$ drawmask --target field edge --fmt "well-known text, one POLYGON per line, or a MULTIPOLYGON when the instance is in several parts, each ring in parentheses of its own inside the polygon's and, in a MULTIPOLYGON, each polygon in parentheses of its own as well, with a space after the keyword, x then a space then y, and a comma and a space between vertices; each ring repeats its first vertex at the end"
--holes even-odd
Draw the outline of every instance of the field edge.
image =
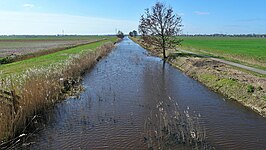
MULTIPOLYGON (((260 115, 266 118, 266 79, 242 70, 241 69, 237 69, 228 65, 208 59, 209 58, 202 58, 189 55, 190 54, 175 53, 174 55, 170 54, 166 61, 173 66, 183 72, 187 75, 198 81, 213 91, 219 93, 232 100, 238 101, 240 103, 244 106, 256 112, 260 115), (244 79, 248 77, 248 80, 244 79)), ((155 51, 152 47, 148 47, 140 40, 136 38, 129 38, 144 48, 148 50, 152 54, 162 58, 162 55, 155 51)))

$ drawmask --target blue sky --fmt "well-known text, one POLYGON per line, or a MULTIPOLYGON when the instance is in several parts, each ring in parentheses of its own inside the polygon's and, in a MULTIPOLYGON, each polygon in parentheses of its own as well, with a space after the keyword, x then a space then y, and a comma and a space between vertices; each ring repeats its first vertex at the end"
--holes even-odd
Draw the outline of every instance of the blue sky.
MULTIPOLYGON (((72 0, 0 0, 0 35, 11 34, 60 34, 64 30, 65 34, 113 34, 117 28, 125 33, 126 33, 137 28, 140 16, 144 13, 144 9, 149 8, 157 2, 157 0, 72 0)), ((215 33, 238 34, 257 33, 259 34, 266 33, 266 13, 265 8, 266 4, 266 0, 180 0, 163 0, 164 3, 172 6, 175 12, 182 16, 183 33, 196 34, 210 34, 215 33)))

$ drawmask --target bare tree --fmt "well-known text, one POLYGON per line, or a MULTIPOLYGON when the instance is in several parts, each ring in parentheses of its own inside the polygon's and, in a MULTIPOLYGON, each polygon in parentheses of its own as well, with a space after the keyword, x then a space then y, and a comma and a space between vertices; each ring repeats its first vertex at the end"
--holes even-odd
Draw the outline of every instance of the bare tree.
POLYGON ((145 43, 155 46, 155 47, 163 50, 163 58, 167 58, 165 53, 166 49, 172 48, 181 43, 182 40, 177 39, 175 36, 180 32, 181 28, 181 17, 178 15, 173 13, 173 9, 170 7, 166 7, 165 4, 161 3, 162 2, 157 2, 151 9, 151 10, 147 9, 145 10, 145 14, 141 16, 139 27, 139 32, 142 36, 143 39, 145 43))

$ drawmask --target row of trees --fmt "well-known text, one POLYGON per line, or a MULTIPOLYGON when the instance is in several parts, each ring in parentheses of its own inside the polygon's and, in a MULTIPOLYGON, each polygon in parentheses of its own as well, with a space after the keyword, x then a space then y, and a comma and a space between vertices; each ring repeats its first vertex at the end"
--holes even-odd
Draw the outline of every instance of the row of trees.
MULTIPOLYGON (((119 30, 116 36, 119 38, 121 38, 121 39, 125 37, 123 36, 125 36, 123 32, 119 30)), ((136 30, 132 30, 134 31, 129 32, 129 36, 134 37, 136 37, 138 34, 136 30)))
POLYGON ((116 36, 119 38, 123 39, 124 37, 124 33, 123 32, 119 30, 116 36))
POLYGON ((138 34, 136 30, 132 30, 134 31, 129 32, 129 36, 134 37, 136 37, 138 34))
POLYGON ((250 37, 265 38, 266 36, 266 34, 181 34, 180 36, 196 37, 200 37, 201 36, 206 37, 204 36, 213 37, 250 37))

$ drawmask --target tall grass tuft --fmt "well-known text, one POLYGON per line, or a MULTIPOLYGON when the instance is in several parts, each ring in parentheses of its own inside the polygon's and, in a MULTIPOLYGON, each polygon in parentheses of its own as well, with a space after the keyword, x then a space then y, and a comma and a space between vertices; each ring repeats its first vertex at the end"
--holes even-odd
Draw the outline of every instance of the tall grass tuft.
POLYGON ((39 114, 45 113, 45 111, 65 97, 65 95, 70 93, 72 87, 78 84, 81 79, 81 75, 87 70, 93 66, 98 60, 100 58, 106 55, 110 52, 113 47, 113 43, 107 43, 94 50, 89 51, 87 50, 79 54, 69 56, 69 60, 65 61, 41 68, 33 68, 24 72, 23 74, 16 75, 12 75, 0 81, 0 148, 12 143, 20 141, 19 137, 26 135, 25 130, 39 114))
POLYGON ((148 146, 148 149, 170 149, 174 148, 178 149, 182 146, 188 146, 194 149, 214 149, 206 142, 206 133, 204 128, 200 125, 199 120, 199 115, 191 115, 189 111, 189 106, 183 113, 176 102, 174 102, 169 96, 169 100, 158 101, 156 109, 150 112, 150 116, 146 119, 145 126, 145 132, 146 130, 145 136, 146 142, 148 146))

